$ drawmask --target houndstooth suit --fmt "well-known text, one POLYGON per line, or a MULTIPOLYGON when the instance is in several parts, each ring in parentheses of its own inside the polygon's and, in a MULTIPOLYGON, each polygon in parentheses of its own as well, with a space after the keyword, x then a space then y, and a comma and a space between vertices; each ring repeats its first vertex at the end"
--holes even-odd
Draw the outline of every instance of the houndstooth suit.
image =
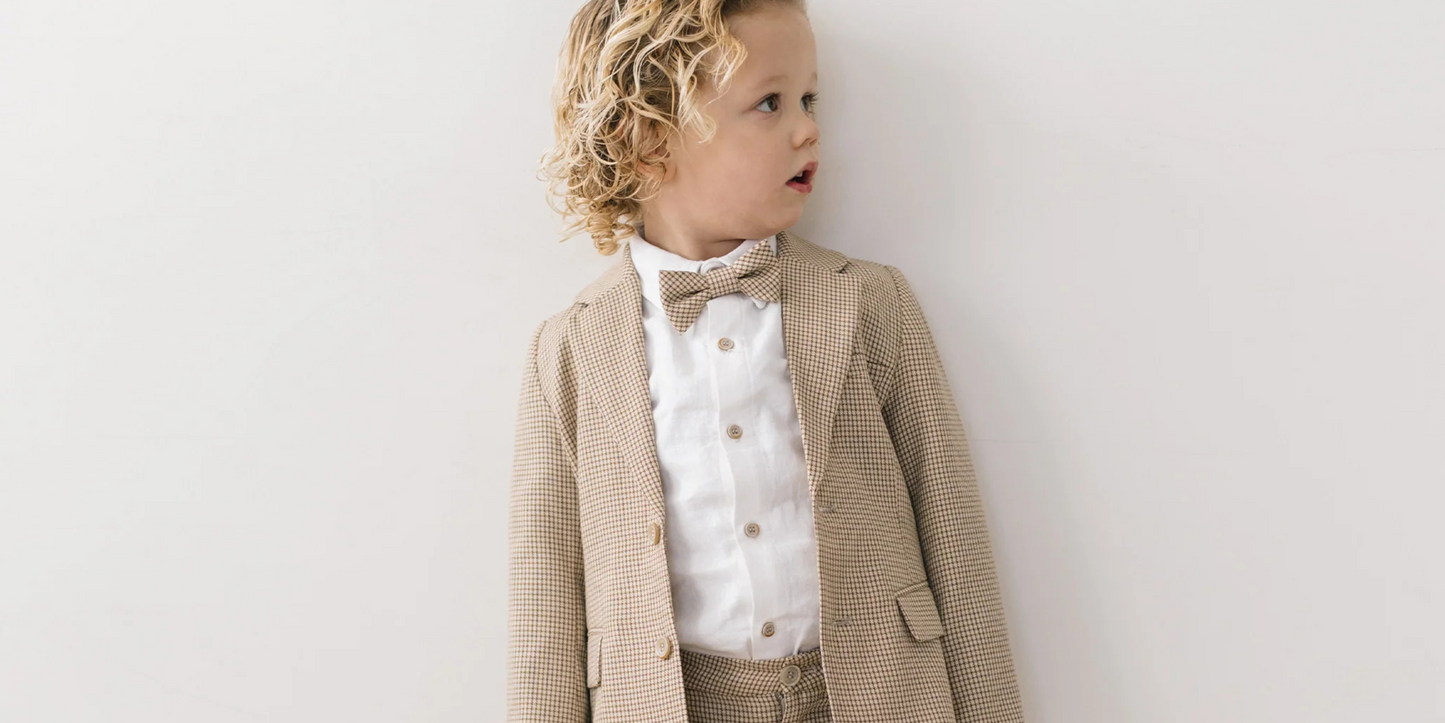
MULTIPOLYGON (((778 235, 785 347, 803 438, 817 536, 821 605, 821 651, 833 721, 837 723, 1012 723, 1024 720, 984 515, 961 422, 926 319, 905 277, 893 266, 855 259, 783 230, 778 235)), ((577 294, 572 304, 540 323, 529 341, 516 422, 509 529, 508 722, 513 723, 685 723, 686 709, 670 599, 663 492, 657 459, 643 337, 640 287, 626 244, 619 260, 577 294)))

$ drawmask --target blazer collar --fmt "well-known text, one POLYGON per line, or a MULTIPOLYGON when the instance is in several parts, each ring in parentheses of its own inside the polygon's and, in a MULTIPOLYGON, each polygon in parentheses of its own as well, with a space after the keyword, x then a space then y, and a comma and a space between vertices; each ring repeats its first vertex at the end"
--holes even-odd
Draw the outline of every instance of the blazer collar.
MULTIPOLYGON (((844 272, 849 257, 784 230, 775 235, 780 264, 784 344, 794 400, 802 429, 810 493, 815 500, 824 477, 836 408, 852 354, 858 295, 858 277, 844 272)), ((621 259, 576 295, 578 333, 572 341, 582 383, 599 406, 632 474, 659 517, 665 512, 652 409, 642 321, 642 285, 632 260, 630 243, 622 246, 621 259)))

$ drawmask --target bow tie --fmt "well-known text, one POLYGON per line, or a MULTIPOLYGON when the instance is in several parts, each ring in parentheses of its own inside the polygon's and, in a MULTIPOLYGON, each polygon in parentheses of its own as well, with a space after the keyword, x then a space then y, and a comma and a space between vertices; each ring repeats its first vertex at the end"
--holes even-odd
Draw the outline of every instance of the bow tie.
POLYGON ((756 244, 731 264, 704 272, 665 270, 659 272, 661 298, 670 323, 680 333, 684 333, 695 321, 708 301, 715 297, 735 292, 741 292, 753 298, 773 302, 780 302, 780 272, 776 257, 766 239, 756 244))

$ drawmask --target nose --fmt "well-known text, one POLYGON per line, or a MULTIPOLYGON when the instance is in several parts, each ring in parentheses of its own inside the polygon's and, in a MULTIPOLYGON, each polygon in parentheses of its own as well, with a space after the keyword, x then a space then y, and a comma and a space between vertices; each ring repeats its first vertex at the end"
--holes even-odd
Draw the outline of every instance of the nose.
POLYGON ((813 118, 805 116, 797 127, 795 139, 795 145, 798 147, 805 147, 810 143, 816 144, 819 140, 820 130, 819 126, 813 118))

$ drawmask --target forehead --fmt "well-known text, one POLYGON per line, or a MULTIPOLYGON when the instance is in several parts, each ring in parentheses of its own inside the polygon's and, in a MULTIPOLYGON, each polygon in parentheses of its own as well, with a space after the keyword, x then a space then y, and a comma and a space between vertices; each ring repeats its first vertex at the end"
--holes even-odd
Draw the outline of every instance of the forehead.
MULTIPOLYGON (((762 84, 767 84, 776 82, 786 81, 795 76, 794 74, 784 73, 774 73, 774 74, 756 81, 762 84)), ((817 74, 815 69, 806 80, 816 80, 817 74)))
POLYGON ((787 6, 771 6, 763 9, 737 15, 729 19, 729 30, 747 47, 747 57, 738 70, 736 79, 747 86, 789 81, 810 82, 817 77, 815 44, 810 24, 802 12, 787 6))

